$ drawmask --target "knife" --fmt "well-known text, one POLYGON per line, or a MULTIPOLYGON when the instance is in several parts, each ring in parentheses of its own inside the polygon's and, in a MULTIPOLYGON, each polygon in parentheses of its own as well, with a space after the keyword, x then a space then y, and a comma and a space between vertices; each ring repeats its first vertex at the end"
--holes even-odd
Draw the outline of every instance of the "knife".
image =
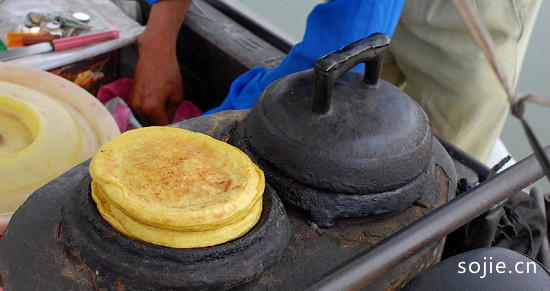
POLYGON ((51 42, 46 42, 4 51, 0 51, 0 61, 5 61, 23 57, 25 56, 43 53, 53 51, 60 51, 85 45, 89 44, 118 38, 119 34, 118 30, 113 30, 102 32, 59 39, 56 39, 51 42))
POLYGON ((56 39, 57 39, 61 38, 57 35, 53 35, 47 34, 48 35, 38 36, 22 36, 21 38, 21 42, 22 46, 27 46, 39 43, 47 42, 51 42, 56 39))

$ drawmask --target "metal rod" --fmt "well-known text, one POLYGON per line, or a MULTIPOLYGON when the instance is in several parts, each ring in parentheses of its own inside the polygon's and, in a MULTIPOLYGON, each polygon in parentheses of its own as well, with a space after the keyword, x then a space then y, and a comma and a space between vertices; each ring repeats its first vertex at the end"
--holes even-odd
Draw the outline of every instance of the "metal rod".
MULTIPOLYGON (((331 291, 358 290, 382 276, 394 267, 441 239, 451 232, 510 197, 543 176, 543 171, 536 157, 532 155, 530 156, 461 195, 383 240, 368 250, 357 255, 329 272, 318 281, 304 291, 331 291)), ((544 151, 545 156, 550 156, 550 146, 545 146, 544 151)))

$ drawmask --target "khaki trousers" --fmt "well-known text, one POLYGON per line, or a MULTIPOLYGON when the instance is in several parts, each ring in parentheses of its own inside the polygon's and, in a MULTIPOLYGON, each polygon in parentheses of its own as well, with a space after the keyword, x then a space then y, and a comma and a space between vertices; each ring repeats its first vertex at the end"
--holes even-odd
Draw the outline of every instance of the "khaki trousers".
MULTIPOLYGON (((421 105, 427 113, 434 133, 439 135, 481 161, 487 163, 496 141, 500 134, 509 110, 509 105, 505 93, 483 54, 474 41, 450 0, 407 0, 390 45, 382 77, 398 86, 421 105)), ((473 1, 495 41, 497 52, 509 80, 514 90, 517 82, 529 39, 541 1, 537 0, 475 0, 473 1)))

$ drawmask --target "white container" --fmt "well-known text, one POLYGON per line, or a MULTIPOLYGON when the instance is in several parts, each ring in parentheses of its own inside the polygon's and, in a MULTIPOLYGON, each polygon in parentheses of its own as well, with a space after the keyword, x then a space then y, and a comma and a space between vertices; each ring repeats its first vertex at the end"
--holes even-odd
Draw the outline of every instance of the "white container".
POLYGON ((80 87, 54 74, 18 65, 0 62, 0 236, 13 213, 28 197, 33 192, 69 169, 91 157, 100 146, 120 133, 114 120, 106 109, 96 98, 80 87))

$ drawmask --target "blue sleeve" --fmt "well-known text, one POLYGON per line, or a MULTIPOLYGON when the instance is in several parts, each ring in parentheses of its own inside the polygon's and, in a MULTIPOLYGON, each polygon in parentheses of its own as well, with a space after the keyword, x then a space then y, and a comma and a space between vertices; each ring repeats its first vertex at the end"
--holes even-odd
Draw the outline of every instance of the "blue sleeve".
MULTIPOLYGON (((263 90, 275 80, 292 73, 312 68, 315 60, 329 53, 358 40, 377 32, 386 34, 391 37, 397 25, 405 0, 334 0, 330 2, 317 5, 308 16, 304 37, 302 42, 295 45, 289 53, 277 67, 268 70, 262 67, 255 67, 239 77, 232 84, 227 97, 220 106, 204 113, 208 114, 226 110, 247 109, 252 107, 263 90)), ((364 65, 360 64, 355 69, 364 70, 364 65)))
POLYGON ((149 5, 153 5, 155 3, 161 1, 159 0, 148 0, 149 5))

